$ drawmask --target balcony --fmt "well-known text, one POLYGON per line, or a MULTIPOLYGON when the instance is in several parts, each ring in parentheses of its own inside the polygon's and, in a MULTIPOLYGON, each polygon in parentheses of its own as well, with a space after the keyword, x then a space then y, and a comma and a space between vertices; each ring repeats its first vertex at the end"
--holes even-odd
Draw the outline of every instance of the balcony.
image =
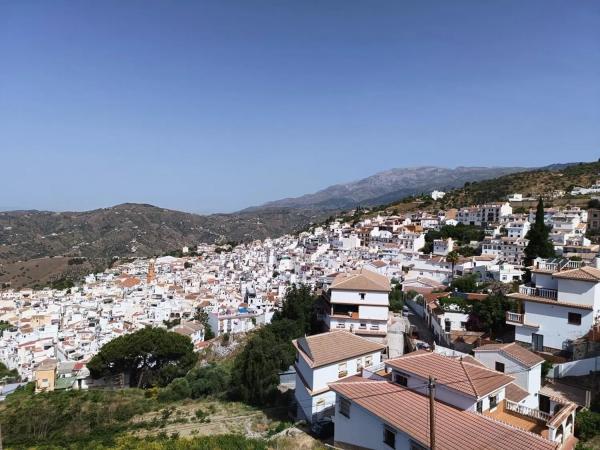
POLYGON ((552 262, 542 261, 538 262, 535 266, 536 269, 549 271, 554 272, 563 270, 567 270, 576 269, 582 267, 583 263, 582 261, 572 261, 568 260, 570 261, 552 262))
POLYGON ((520 324, 524 324, 524 314, 515 313, 513 312, 507 311, 506 314, 506 321, 520 324))
POLYGON ((557 300, 558 295, 558 291, 553 289, 540 288, 527 286, 519 286, 519 293, 529 296, 542 298, 550 300, 557 300))
POLYGON ((523 416, 530 417, 534 419, 539 420, 544 422, 548 422, 551 418, 550 414, 545 412, 538 409, 530 408, 511 401, 505 398, 505 410, 513 412, 523 416))

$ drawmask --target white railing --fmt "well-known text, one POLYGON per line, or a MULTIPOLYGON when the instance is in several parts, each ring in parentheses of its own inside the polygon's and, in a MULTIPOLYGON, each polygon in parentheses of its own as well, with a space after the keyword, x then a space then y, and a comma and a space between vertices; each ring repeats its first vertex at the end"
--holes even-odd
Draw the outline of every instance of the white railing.
POLYGON ((506 410, 518 413, 518 414, 530 417, 547 422, 551 419, 551 415, 538 409, 530 408, 511 401, 506 399, 505 400, 505 408, 506 410))
POLYGON ((506 313, 506 321, 514 322, 522 324, 524 323, 524 316, 525 315, 508 311, 506 313))
POLYGON ((553 300, 557 300, 557 290, 552 289, 540 288, 525 286, 519 286, 519 292, 526 295, 531 296, 539 297, 553 300))
POLYGON ((537 262, 537 268, 541 270, 555 271, 575 269, 579 268, 583 265, 583 261, 569 261, 559 266, 559 264, 554 262, 552 263, 543 261, 537 262))

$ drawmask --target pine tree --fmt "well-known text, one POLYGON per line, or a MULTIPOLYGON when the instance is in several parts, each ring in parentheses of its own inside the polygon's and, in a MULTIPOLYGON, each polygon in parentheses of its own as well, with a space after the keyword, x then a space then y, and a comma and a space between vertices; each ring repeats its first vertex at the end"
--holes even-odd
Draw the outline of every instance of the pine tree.
POLYGON ((526 237, 529 241, 524 251, 528 263, 531 263, 536 257, 545 258, 555 257, 555 255, 553 243, 549 240, 549 232, 551 228, 544 223, 544 207, 542 198, 540 197, 538 202, 535 219, 535 223, 528 233, 526 237))

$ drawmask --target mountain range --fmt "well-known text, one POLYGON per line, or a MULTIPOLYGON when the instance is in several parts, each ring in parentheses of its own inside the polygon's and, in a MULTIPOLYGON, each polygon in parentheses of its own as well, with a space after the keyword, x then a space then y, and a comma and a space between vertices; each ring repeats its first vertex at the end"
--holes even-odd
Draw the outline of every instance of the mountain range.
POLYGON ((103 267, 114 257, 150 256, 165 254, 186 245, 194 245, 201 242, 217 243, 231 241, 241 242, 272 237, 301 230, 330 216, 357 206, 374 206, 396 202, 408 196, 439 190, 451 190, 447 196, 453 206, 475 200, 502 199, 507 192, 533 193, 532 183, 539 189, 548 189, 559 181, 563 189, 576 182, 588 182, 599 172, 598 163, 554 165, 536 169, 513 167, 459 167, 452 169, 431 166, 388 170, 357 181, 332 186, 314 193, 295 198, 282 199, 229 214, 200 215, 167 209, 145 204, 126 203, 110 207, 81 212, 17 211, 0 211, 0 282, 12 281, 15 273, 23 274, 32 268, 23 265, 22 261, 61 256, 59 267, 61 272, 54 274, 45 260, 32 266, 39 271, 43 269, 47 280, 64 275, 64 269, 84 269, 79 265, 67 265, 69 258, 84 257, 91 267, 103 267), (580 173, 587 174, 582 179, 580 173))
POLYGON ((358 206, 372 206, 389 203, 407 196, 430 192, 434 190, 447 190, 463 186, 467 182, 479 181, 517 172, 528 170, 522 167, 457 167, 453 169, 433 166, 424 166, 408 168, 396 168, 381 172, 360 180, 331 186, 317 192, 293 198, 287 198, 266 203, 262 205, 245 209, 243 212, 250 212, 267 210, 273 208, 284 208, 326 210, 347 209, 358 206))

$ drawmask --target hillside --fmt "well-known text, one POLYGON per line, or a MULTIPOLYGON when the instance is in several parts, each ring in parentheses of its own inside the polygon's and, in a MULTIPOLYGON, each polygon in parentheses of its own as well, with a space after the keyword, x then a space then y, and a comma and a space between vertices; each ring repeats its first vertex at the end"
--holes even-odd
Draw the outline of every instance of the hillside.
MULTIPOLYGON (((456 208, 489 202, 500 201, 506 201, 507 197, 514 193, 520 193, 525 197, 530 197, 536 199, 541 196, 548 200, 545 205, 587 204, 587 197, 572 197, 568 194, 574 186, 591 186, 600 176, 600 160, 599 162, 585 163, 558 164, 538 169, 514 173, 492 179, 466 183, 463 187, 448 191, 445 197, 438 201, 434 201, 428 196, 415 196, 405 197, 402 201, 389 203, 374 209, 378 211, 382 210, 403 212, 418 209, 425 209, 433 211, 446 208, 456 208), (555 197, 556 191, 563 191, 567 194, 563 197, 555 197)), ((534 206, 537 200, 512 205, 527 207, 534 206)))
POLYGON ((373 206, 392 202, 411 195, 426 193, 436 190, 447 190, 463 186, 467 182, 477 181, 525 170, 525 168, 511 167, 458 167, 453 169, 429 166, 409 168, 397 168, 378 173, 363 179, 349 183, 334 185, 314 193, 294 198, 286 198, 243 210, 247 212, 256 211, 262 211, 274 208, 293 208, 323 210, 342 209, 352 208, 358 205, 365 206, 373 206))
POLYGON ((201 242, 246 241, 280 235, 294 231, 322 218, 319 213, 276 209, 250 214, 243 213, 233 214, 198 215, 141 204, 123 204, 114 207, 82 212, 60 212, 22 211, 0 212, 0 263, 4 263, 48 256, 78 256, 107 259, 117 256, 150 256, 164 253, 188 245, 193 245, 201 242))
POLYGON ((443 204, 447 207, 458 207, 495 201, 504 200, 513 193, 520 193, 525 197, 531 197, 536 198, 540 196, 551 199, 556 191, 563 191, 567 194, 565 199, 569 199, 569 192, 576 186, 591 186, 600 176, 600 161, 591 163, 582 163, 563 166, 559 165, 547 168, 511 174, 493 179, 470 183, 462 188, 451 191, 443 200, 443 204))

